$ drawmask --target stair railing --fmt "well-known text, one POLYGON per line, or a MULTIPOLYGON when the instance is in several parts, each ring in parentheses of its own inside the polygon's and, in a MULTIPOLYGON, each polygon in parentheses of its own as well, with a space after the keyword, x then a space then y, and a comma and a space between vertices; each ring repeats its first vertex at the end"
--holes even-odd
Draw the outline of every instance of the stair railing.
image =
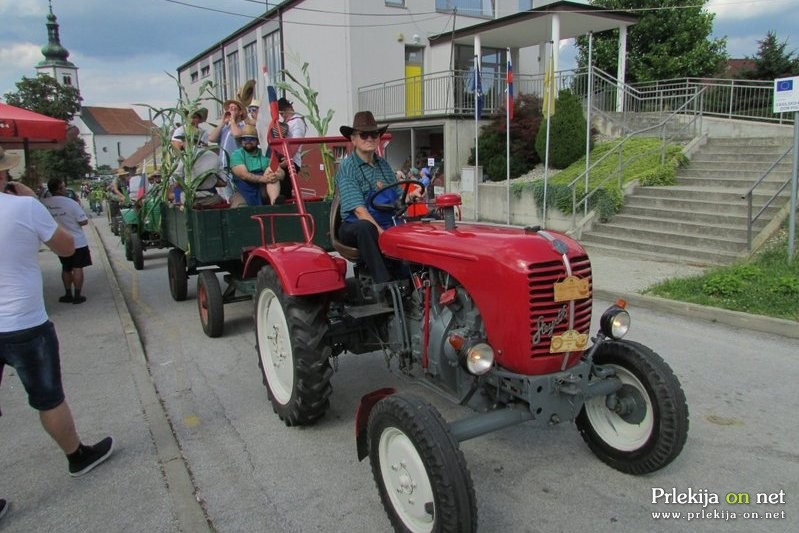
POLYGON ((747 248, 751 253, 753 238, 752 236, 754 224, 766 210, 783 192, 791 181, 790 176, 781 186, 764 204, 753 217, 753 199, 754 193, 757 188, 769 175, 792 151, 793 147, 791 146, 775 161, 769 167, 755 182, 746 193, 740 198, 747 200, 747 248))

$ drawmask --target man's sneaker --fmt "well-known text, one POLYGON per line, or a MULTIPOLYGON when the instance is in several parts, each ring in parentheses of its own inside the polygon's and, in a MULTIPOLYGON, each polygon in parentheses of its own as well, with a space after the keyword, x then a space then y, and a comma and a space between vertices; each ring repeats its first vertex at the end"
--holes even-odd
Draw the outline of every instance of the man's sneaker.
POLYGON ((11 504, 4 499, 0 499, 0 518, 2 518, 7 512, 11 504))
POLYGON ((67 456, 69 461, 69 474, 73 477, 78 477, 84 475, 103 462, 112 454, 114 441, 113 438, 109 436, 91 446, 81 444, 77 451, 67 456))

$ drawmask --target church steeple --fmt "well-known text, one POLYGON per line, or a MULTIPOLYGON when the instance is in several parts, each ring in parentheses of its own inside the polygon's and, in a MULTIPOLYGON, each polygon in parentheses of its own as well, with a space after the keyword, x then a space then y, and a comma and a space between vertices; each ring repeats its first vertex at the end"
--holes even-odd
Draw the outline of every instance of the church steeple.
POLYGON ((47 17, 48 44, 41 48, 44 59, 37 64, 36 68, 37 72, 47 74, 53 77, 62 84, 74 86, 79 89, 77 77, 77 68, 72 62, 68 61, 69 51, 61 45, 59 34, 59 27, 56 17, 53 12, 52 4, 52 0, 49 0, 49 13, 47 17))

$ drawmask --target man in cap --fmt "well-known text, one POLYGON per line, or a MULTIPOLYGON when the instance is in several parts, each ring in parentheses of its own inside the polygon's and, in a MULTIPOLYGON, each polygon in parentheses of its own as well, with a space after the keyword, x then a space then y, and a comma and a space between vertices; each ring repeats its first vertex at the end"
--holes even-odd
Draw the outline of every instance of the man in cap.
MULTIPOLYGON (((206 146, 209 140, 209 136, 208 132, 200 127, 200 124, 207 120, 208 110, 203 107, 193 112, 190 116, 190 122, 195 131, 199 134, 199 142, 206 146)), ((172 145, 176 151, 182 150, 183 145, 183 141, 185 138, 185 126, 181 125, 174 130, 171 140, 172 145)))
MULTIPOLYGON (((48 318, 44 304, 42 277, 39 262, 39 248, 43 243, 60 256, 71 256, 75 250, 73 238, 68 231, 58 225, 30 188, 18 182, 9 183, 7 171, 19 164, 19 157, 8 154, 0 146, 0 190, 14 194, 0 194, 0 239, 6 252, 0 255, 0 383, 5 365, 13 367, 27 394, 29 404, 38 411, 41 425, 67 456, 69 474, 74 477, 83 475, 107 459, 112 453, 114 440, 109 436, 91 446, 82 444, 75 427, 74 419, 65 398, 62 384, 58 341, 55 328, 48 318)), ((9 504, 0 498, 0 514, 6 513, 9 504)))
POLYGON ((233 181, 236 191, 230 199, 231 207, 237 207, 259 205, 264 205, 264 197, 263 192, 264 186, 270 206, 280 202, 280 181, 284 179, 285 173, 279 166, 276 172, 270 169, 270 150, 264 155, 258 146, 259 142, 256 128, 251 125, 245 125, 240 140, 242 147, 231 155, 230 162, 233 175, 233 181))
MULTIPOLYGON (((378 237, 382 232, 393 224, 392 215, 372 208, 370 204, 377 190, 385 186, 397 182, 396 174, 387 161, 376 154, 380 137, 386 130, 388 126, 378 126, 370 110, 355 113, 352 126, 340 126, 340 133, 351 140, 354 150, 340 165, 335 179, 340 199, 340 210, 342 222, 339 232, 339 239, 343 244, 357 248, 376 285, 390 282, 393 277, 378 246, 378 237)), ((396 187, 381 193, 378 203, 391 204, 396 200, 398 191, 396 187)), ((391 264, 392 270, 396 270, 396 265, 391 264)))

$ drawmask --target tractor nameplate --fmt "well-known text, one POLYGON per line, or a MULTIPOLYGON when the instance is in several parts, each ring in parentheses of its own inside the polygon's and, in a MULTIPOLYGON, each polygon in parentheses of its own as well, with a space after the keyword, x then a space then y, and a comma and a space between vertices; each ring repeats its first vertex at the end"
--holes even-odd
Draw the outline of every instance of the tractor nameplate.
POLYGON ((587 344, 588 338, 588 334, 582 334, 575 330, 566 330, 563 334, 553 336, 550 343, 550 353, 559 353, 577 351, 581 351, 585 349, 587 344))
POLYGON ((554 285, 554 301, 556 302, 577 300, 587 298, 589 295, 589 288, 588 279, 581 279, 574 276, 569 276, 561 282, 556 282, 554 285))

